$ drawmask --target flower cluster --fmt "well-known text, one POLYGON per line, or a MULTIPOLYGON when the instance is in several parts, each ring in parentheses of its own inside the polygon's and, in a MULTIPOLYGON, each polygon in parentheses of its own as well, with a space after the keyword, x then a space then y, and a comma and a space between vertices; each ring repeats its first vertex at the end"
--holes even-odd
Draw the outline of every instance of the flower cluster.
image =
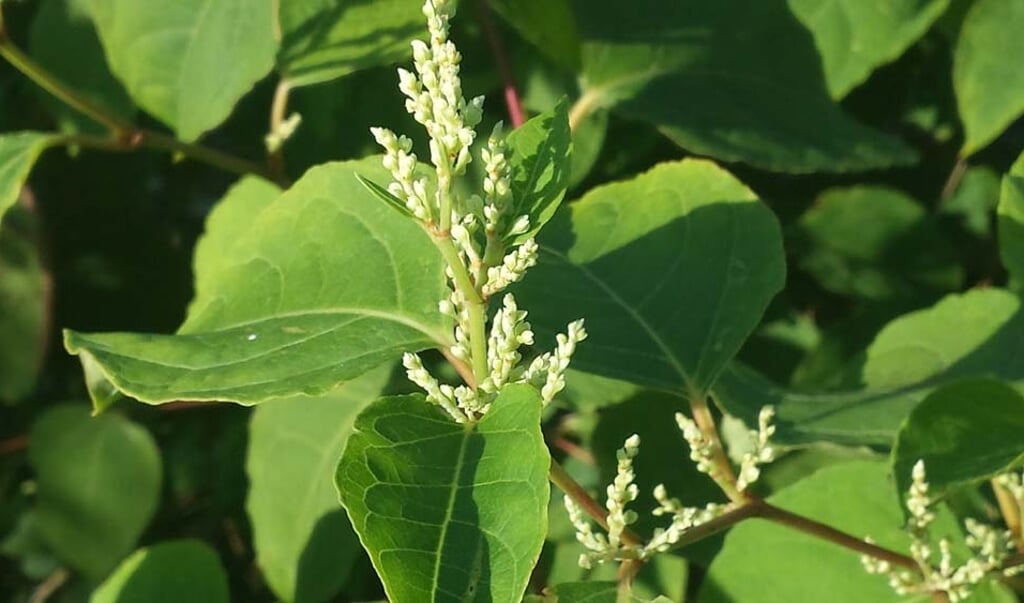
POLYGON ((770 423, 774 416, 774 407, 766 406, 761 409, 758 418, 758 429, 749 431, 754 444, 754 451, 745 453, 741 461, 737 481, 737 489, 743 492, 760 477, 760 466, 772 462, 775 458, 775 450, 770 444, 770 438, 775 432, 775 426, 770 423))
MULTIPOLYGON (((936 517, 933 508, 935 501, 930 497, 924 462, 919 460, 912 469, 912 482, 908 491, 906 507, 910 515, 907 530, 911 538, 910 553, 919 568, 918 572, 895 568, 888 562, 868 556, 861 557, 862 565, 868 573, 886 575, 892 588, 899 594, 923 594, 939 592, 946 593, 952 603, 962 601, 970 595, 974 587, 991 573, 1003 571, 1002 565, 1013 545, 1009 531, 997 529, 969 518, 964 523, 967 534, 965 541, 973 556, 960 564, 955 564, 951 541, 943 537, 934 546, 928 529, 936 517)), ((873 542, 868 536, 866 542, 873 542)))
POLYGON ((570 324, 567 334, 557 336, 557 348, 522 367, 521 347, 535 343, 525 311, 519 309, 512 294, 505 295, 488 335, 485 328, 487 300, 522 279, 527 270, 536 264, 538 248, 533 239, 512 244, 531 227, 528 215, 518 215, 511 185, 512 173, 501 123, 494 128, 481 155, 484 166, 483 195, 458 195, 454 188, 455 180, 466 173, 482 112, 483 98, 464 99, 460 75, 461 56, 449 38, 450 20, 454 15, 454 0, 426 0, 424 8, 430 40, 412 42, 414 72, 399 68, 399 88, 406 98, 405 108, 428 133, 433 179, 422 173, 411 140, 382 127, 370 130, 384 151, 383 164, 394 179, 386 188, 429 232, 448 262, 449 297, 439 302, 439 311, 455 321, 450 356, 472 368, 476 387, 443 385, 428 372, 416 354, 406 354, 402 360, 410 379, 426 391, 428 399, 444 408, 457 422, 475 421, 485 414, 501 387, 510 383, 530 383, 539 389, 546 404, 565 387, 564 374, 577 344, 587 336, 581 320, 570 324))

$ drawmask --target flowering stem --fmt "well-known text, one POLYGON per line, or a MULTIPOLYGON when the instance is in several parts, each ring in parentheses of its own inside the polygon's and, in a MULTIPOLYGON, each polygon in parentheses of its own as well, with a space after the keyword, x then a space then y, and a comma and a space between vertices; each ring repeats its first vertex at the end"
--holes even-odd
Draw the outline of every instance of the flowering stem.
POLYGON ((706 395, 692 390, 689 396, 694 422, 712 445, 712 460, 715 466, 710 475, 731 501, 735 503, 742 503, 748 500, 748 496, 739 490, 737 486, 737 478, 722 445, 714 419, 707 404, 706 395))
MULTIPOLYGON (((575 481, 557 461, 552 459, 549 474, 549 481, 574 500, 578 506, 599 524, 604 530, 608 531, 607 514, 605 509, 589 495, 585 489, 575 481)), ((638 546, 643 540, 628 528, 624 528, 621 537, 623 543, 630 546, 638 546)))
POLYGON ((919 567, 914 559, 910 557, 865 541, 820 522, 782 509, 762 500, 756 500, 748 504, 755 507, 754 516, 791 528, 869 556, 888 562, 893 565, 913 571, 919 571, 919 567))
MULTIPOLYGON (((275 90, 271 107, 269 129, 271 134, 280 132, 285 120, 289 95, 291 90, 291 84, 285 79, 281 79, 275 90)), ((267 160, 270 171, 277 177, 284 177, 285 168, 282 144, 269 153, 267 160)))
POLYGON ((494 54, 500 76, 504 85, 504 94, 510 121, 514 128, 521 126, 526 120, 514 75, 499 31, 494 22, 488 0, 478 0, 477 4, 478 14, 486 38, 494 54))
POLYGON ((486 303, 481 296, 460 256, 447 232, 433 233, 433 239, 454 276, 454 283, 466 300, 466 306, 469 317, 469 331, 468 335, 471 345, 470 358, 475 384, 481 383, 489 374, 487 359, 486 320, 486 303))
POLYGON ((1024 552, 1024 539, 1022 539, 1022 531, 1020 509, 1016 500, 1009 490, 997 481, 999 480, 992 478, 991 483, 1000 510, 1018 552, 1024 552))

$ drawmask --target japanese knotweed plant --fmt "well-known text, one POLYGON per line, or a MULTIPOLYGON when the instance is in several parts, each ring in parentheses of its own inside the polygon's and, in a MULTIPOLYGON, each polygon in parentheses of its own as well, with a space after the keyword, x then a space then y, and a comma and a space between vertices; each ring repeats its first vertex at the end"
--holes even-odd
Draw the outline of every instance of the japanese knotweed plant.
MULTIPOLYGON (((906 424, 894 453, 897 482, 909 477, 906 542, 875 543, 867 534, 784 508, 785 497, 761 498, 756 489, 763 467, 778 454, 774 405, 747 405, 746 450, 727 450, 709 399, 727 400, 744 375, 727 367, 785 279, 778 223, 751 191, 711 162, 693 159, 662 164, 629 182, 600 186, 571 207, 558 209, 570 178, 570 117, 564 102, 507 133, 500 122, 479 142, 484 99, 464 97, 458 50, 449 38, 453 0, 427 0, 423 7, 430 39, 412 43, 413 71, 398 70, 405 107, 427 134, 427 161, 416 155, 411 137, 381 127, 371 130, 384 157, 314 167, 285 192, 262 180, 243 180, 208 219, 208 232, 196 250, 196 295, 176 336, 66 333, 67 348, 81 357, 97 413, 122 393, 152 404, 183 400, 257 404, 280 396, 320 395, 397 358, 421 393, 384 397, 367 404, 356 417, 335 474, 341 502, 391 601, 522 601, 549 535, 550 482, 558 487, 586 569, 617 563, 616 582, 553 584, 532 596, 558 600, 636 600, 633 583, 644 564, 755 517, 856 553, 869 573, 886 575, 896 593, 959 602, 983 581, 1011 574, 1021 560, 1010 547, 1022 548, 1019 522, 1005 531, 974 520, 966 523, 967 537, 933 532, 940 502, 928 492, 922 459, 942 458, 906 424), (695 472, 711 479, 721 500, 700 500, 659 483, 648 493, 656 503, 640 530, 636 469, 645 432, 626 437, 602 504, 550 455, 542 427, 555 412, 573 357, 577 368, 686 398, 691 412, 674 414, 681 457, 684 442, 695 472), (424 350, 439 349, 450 368, 424 350)), ((1018 459, 1000 457, 995 465, 966 468, 943 485, 994 476, 1005 518, 1020 518, 1024 497, 1019 476, 1002 471, 1018 459)), ((295 116, 279 123, 266 142, 275 154, 300 122, 295 116)))

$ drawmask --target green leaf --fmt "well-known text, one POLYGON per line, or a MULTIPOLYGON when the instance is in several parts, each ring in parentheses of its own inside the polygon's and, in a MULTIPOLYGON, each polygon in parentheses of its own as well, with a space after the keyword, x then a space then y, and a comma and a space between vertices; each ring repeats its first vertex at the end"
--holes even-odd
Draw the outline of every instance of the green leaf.
POLYGON ((161 458, 155 443, 146 430, 113 413, 91 419, 87 409, 81 406, 60 406, 46 413, 34 426, 30 435, 29 459, 36 471, 38 527, 47 542, 67 564, 94 579, 101 578, 131 551, 156 509, 161 487, 161 458))
POLYGON ((386 188, 357 174, 356 176, 360 183, 372 194, 377 198, 384 202, 397 211, 402 215, 411 217, 412 213, 403 202, 386 188))
POLYGON ((827 87, 832 98, 839 99, 868 78, 873 70, 900 57, 945 12, 950 0, 892 0, 883 4, 852 0, 788 0, 789 7, 798 19, 811 31, 822 60, 827 87))
POLYGON ((27 178, 32 167, 39 155, 49 146, 57 142, 58 138, 49 134, 37 132, 20 132, 0 135, 0 219, 17 201, 22 187, 27 178))
POLYGON ((555 213, 564 196, 570 178, 572 139, 568 122, 566 101, 563 99, 551 110, 533 118, 509 134, 507 141, 511 174, 510 185, 514 206, 513 216, 528 215, 530 220, 529 231, 514 237, 514 243, 518 244, 536 235, 555 213))
POLYGON ((179 603, 185 601, 193 601, 207 603, 226 603, 230 600, 227 577, 216 552, 204 543, 193 540, 181 540, 160 543, 137 551, 120 564, 116 570, 95 590, 89 599, 90 603, 179 603))
POLYGON ((247 259, 244 255, 245 247, 238 244, 250 230, 257 216, 281 195, 281 188, 259 177, 245 176, 235 183, 225 194, 206 217, 204 234, 198 241, 195 247, 193 261, 193 270, 195 277, 195 295, 192 306, 216 295, 221 271, 247 259))
POLYGON ((360 414, 339 465, 336 480, 341 499, 385 586, 389 599, 395 603, 439 600, 519 602, 541 550, 547 528, 549 456, 540 429, 541 406, 538 394, 527 386, 509 386, 497 397, 488 413, 476 424, 459 425, 419 395, 379 399, 360 414))
POLYGON ((710 162, 693 160, 661 164, 633 180, 595 188, 577 202, 561 210, 539 239, 540 261, 517 290, 540 342, 565 328, 567 322, 584 316, 590 337, 578 348, 572 364, 577 369, 648 386, 690 393, 706 392, 760 319, 769 301, 783 286, 785 269, 779 227, 773 215, 743 184, 710 162))
POLYGON ((912 411, 900 429, 892 454, 893 469, 899 493, 905 493, 910 488, 912 467, 919 459, 924 461, 928 481, 934 494, 941 495, 953 486, 986 479, 1024 461, 1024 397, 1012 387, 1000 381, 989 379, 974 379, 948 385, 932 392, 912 411))
POLYGON ((801 255, 801 267, 813 274, 825 288, 835 293, 871 299, 879 299, 945 292, 959 288, 965 276, 956 251, 937 224, 913 198, 897 190, 878 186, 856 186, 829 190, 821 195, 799 221, 799 229, 809 249, 801 255))
POLYGON ((1020 68, 1021 59, 1024 55, 1024 38, 1019 34, 1024 28, 1024 3, 1001 0, 977 0, 971 7, 961 28, 954 55, 953 80, 958 105, 965 132, 962 154, 970 155, 988 145, 1012 122, 1024 112, 1024 72, 1020 68))
MULTIPOLYGON (((134 118, 135 108, 125 89, 110 71, 99 39, 90 17, 90 0, 45 0, 40 3, 29 33, 29 50, 34 59, 62 83, 107 113, 128 121, 134 118)), ((37 88, 39 95, 54 114, 61 129, 66 132, 84 131, 97 134, 106 134, 108 129, 80 113, 41 88, 37 88)))
POLYGON ((5 216, 0 224, 0 402, 13 402, 31 393, 35 386, 39 372, 42 366, 47 345, 46 317, 49 310, 49 284, 39 253, 39 238, 36 217, 33 213, 16 209, 5 216))
POLYGON ((88 0, 95 25, 111 68, 138 105, 169 126, 186 142, 193 141, 225 120, 239 100, 272 69, 277 45, 274 34, 273 2, 252 2, 248 0, 177 0, 173 2, 139 2, 135 0, 88 0))
POLYGON ((580 41, 569 0, 548 0, 544 2, 537 2, 533 0, 493 0, 490 4, 523 38, 535 46, 561 67, 572 72, 578 71, 580 64, 580 41))
POLYGON ((344 583, 361 547, 339 502, 333 479, 334 471, 357 414, 379 396, 388 379, 392 366, 388 364, 369 372, 326 395, 314 398, 300 397, 272 401, 257 408, 252 417, 246 466, 250 487, 246 505, 253 529, 253 540, 259 565, 268 584, 281 600, 289 602, 318 603, 330 599, 344 583))
MULTIPOLYGON (((723 603, 737 601, 756 601, 760 603, 790 603, 796 601, 828 601, 832 603, 893 603, 909 601, 889 588, 886 577, 865 573, 857 553, 790 528, 763 521, 749 521, 736 526, 727 536, 723 550, 711 565, 697 603, 723 603)), ((900 506, 887 477, 888 466, 883 462, 852 462, 826 468, 771 497, 769 501, 777 506, 823 523, 858 537, 870 535, 879 545, 898 551, 908 551, 909 539, 900 528, 903 522, 900 506)), ((964 547, 955 520, 949 511, 941 511, 935 526, 940 533, 952 535, 955 547, 964 547)), ((983 587, 968 601, 1005 601, 1001 587, 983 587)))
MULTIPOLYGON (((98 371, 122 393, 151 404, 183 399, 202 401, 222 400, 250 404, 281 396, 323 393, 404 352, 448 344, 450 330, 447 318, 437 313, 437 301, 446 295, 442 259, 423 230, 374 198, 354 177, 359 172, 382 180, 386 177, 376 158, 360 161, 329 164, 312 169, 288 191, 253 217, 244 231, 238 235, 239 223, 215 221, 228 230, 224 237, 211 230, 205 235, 221 241, 238 234, 232 248, 211 242, 208 254, 200 244, 196 280, 199 286, 188 317, 177 335, 65 333, 65 344, 72 353, 80 354, 87 369, 98 371)), ((102 381, 90 387, 98 406, 104 401, 102 381)), ((243 203, 238 196, 228 198, 243 203)))
POLYGON ((278 68, 291 86, 301 86, 325 82, 365 68, 406 60, 411 56, 409 42, 418 37, 426 37, 420 0, 289 0, 280 4, 281 49, 278 58, 278 68))
POLYGON ((1024 284, 1024 154, 1022 154, 1011 167, 1008 173, 1003 177, 998 207, 998 238, 1001 258, 1011 277, 1013 284, 1018 288, 1024 284))
POLYGON ((862 379, 866 388, 860 391, 813 393, 793 392, 777 386, 748 369, 735 365, 725 372, 714 390, 716 398, 730 412, 748 421, 756 421, 757 412, 764 404, 773 404, 777 409, 778 441, 797 445, 821 440, 849 444, 890 445, 902 421, 927 394, 938 386, 963 378, 986 376, 1001 378, 1012 383, 1019 389, 1024 388, 1024 361, 1016 351, 1024 334, 1024 314, 1020 310, 1020 298, 1001 289, 981 289, 947 296, 932 307, 900 316, 882 329, 868 349, 862 379))
POLYGON ((575 117, 601 107, 609 107, 626 117, 653 124, 687 151, 781 172, 856 171, 913 162, 916 154, 901 141, 871 129, 847 117, 829 97, 812 37, 781 2, 750 2, 743 0, 689 3, 648 0, 627 3, 616 0, 577 0, 576 7, 583 44, 583 95, 573 111, 575 117))
MULTIPOLYGON (((558 584, 550 588, 551 593, 541 599, 544 603, 624 603, 619 597, 618 583, 613 581, 584 581, 558 584)), ((672 600, 662 596, 651 599, 642 598, 633 594, 626 599, 625 603, 667 603, 672 600)))

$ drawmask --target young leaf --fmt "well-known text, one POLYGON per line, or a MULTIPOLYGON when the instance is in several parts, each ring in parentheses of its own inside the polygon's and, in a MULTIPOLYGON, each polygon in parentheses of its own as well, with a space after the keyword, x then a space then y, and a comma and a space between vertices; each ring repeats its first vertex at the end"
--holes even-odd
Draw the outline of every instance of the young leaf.
POLYGON ((1012 122, 1024 112, 1024 70, 1020 69, 1021 57, 1024 57, 1024 36, 1019 35, 1024 29, 1024 3, 1002 0, 978 0, 972 4, 962 25, 954 56, 953 82, 960 114, 965 133, 962 154, 969 155, 981 149, 991 142, 1012 122))
POLYGON ((39 155, 49 146, 57 142, 59 137, 49 134, 37 132, 20 132, 0 135, 0 219, 16 203, 23 184, 27 178, 32 167, 39 155))
POLYGON ((415 0, 351 0, 343 2, 319 0, 288 0, 280 3, 281 48, 278 57, 278 68, 291 86, 301 86, 325 82, 365 68, 409 59, 410 54, 409 41, 423 35, 422 2, 415 0))
POLYGON ((120 564, 116 570, 92 593, 88 603, 179 603, 185 601, 209 603, 229 603, 228 579, 216 552, 204 543, 193 540, 181 540, 160 543, 137 551, 120 564))
POLYGON ((651 123, 686 150, 728 161, 741 161, 763 169, 792 173, 859 171, 915 161, 915 152, 899 140, 866 127, 846 116, 828 95, 818 55, 809 32, 799 23, 783 2, 751 2, 740 0, 689 3, 648 0, 627 3, 615 0, 576 1, 576 13, 583 41, 583 94, 572 112, 577 118, 593 109, 607 106, 625 117, 651 123))
POLYGON ((460 426, 419 395, 379 399, 360 414, 338 466, 336 481, 340 497, 384 584, 389 599, 395 603, 412 603, 429 600, 490 601, 497 603, 519 603, 541 550, 547 528, 549 456, 540 429, 540 397, 527 386, 508 386, 479 423, 460 426))
POLYGON ((788 5, 797 18, 811 31, 822 59, 825 78, 830 95, 835 99, 841 99, 852 89, 867 79, 873 70, 896 59, 930 28, 949 6, 949 0, 896 0, 881 4, 866 2, 839 0, 789 0, 788 5))
POLYGON ((333 478, 334 470, 358 413, 379 396, 393 368, 389 364, 369 372, 321 397, 299 397, 272 401, 257 408, 252 418, 246 467, 250 485, 246 506, 253 528, 253 540, 259 565, 268 584, 277 596, 286 602, 317 603, 331 599, 344 583, 360 549, 357 538, 339 504, 333 478))
POLYGON ((1002 180, 1001 190, 998 208, 998 237, 1000 253, 1004 265, 1010 274, 1013 285, 1019 288, 1024 284, 1024 154, 1021 154, 1002 180))
POLYGON ((528 215, 530 220, 529 230, 515 237, 514 244, 518 244, 534 236, 555 213, 564 196, 570 178, 572 138, 569 128, 566 102, 564 98, 551 110, 531 119, 511 133, 507 140, 511 173, 510 187, 515 207, 512 216, 528 215))
POLYGON ((155 443, 146 430, 113 413, 91 419, 86 408, 81 406, 60 406, 46 413, 32 428, 29 459, 36 472, 38 527, 48 543, 68 565, 95 579, 101 578, 115 566, 122 557, 131 551, 156 509, 161 487, 161 458, 155 443))
POLYGON ((357 180, 372 194, 380 200, 384 202, 404 216, 412 216, 411 212, 404 203, 384 187, 356 173, 357 180))
POLYGON ((522 306, 530 309, 530 319, 540 342, 552 337, 570 321, 583 316, 587 321, 588 339, 577 351, 572 365, 578 369, 649 386, 693 393, 705 393, 760 319, 767 304, 783 284, 785 271, 780 231, 774 216, 743 184, 710 162, 695 160, 661 164, 633 180, 596 188, 572 205, 562 209, 540 238, 540 262, 518 288, 522 306))
POLYGON ((90 0, 88 5, 110 66, 138 105, 168 125, 185 141, 193 141, 225 120, 239 100, 272 69, 277 45, 275 41, 273 3, 244 0, 176 0, 172 2, 139 2, 135 0, 90 0))
MULTIPOLYGON (((437 303, 445 294, 442 257, 420 227, 379 202, 355 178, 356 172, 386 178, 376 159, 329 164, 311 170, 287 192, 254 216, 234 244, 217 257, 198 253, 197 277, 198 289, 187 318, 177 335, 65 333, 67 349, 82 356, 83 364, 125 394, 150 404, 179 400, 219 400, 254 404, 273 397, 322 393, 404 352, 446 344, 451 336, 447 318, 437 313, 437 303)), ((98 406, 104 401, 102 381, 95 381, 90 388, 98 406)), ((219 222, 234 234, 238 224, 219 222)), ((211 230, 206 236, 226 240, 211 230)))
POLYGON ((1024 399, 1018 391, 1003 382, 990 379, 972 379, 948 385, 932 392, 913 410, 902 425, 892 453, 893 470, 899 493, 907 492, 911 483, 912 468, 917 461, 924 460, 930 492, 940 495, 953 486, 989 478, 1019 464, 1024 458, 1024 399))

